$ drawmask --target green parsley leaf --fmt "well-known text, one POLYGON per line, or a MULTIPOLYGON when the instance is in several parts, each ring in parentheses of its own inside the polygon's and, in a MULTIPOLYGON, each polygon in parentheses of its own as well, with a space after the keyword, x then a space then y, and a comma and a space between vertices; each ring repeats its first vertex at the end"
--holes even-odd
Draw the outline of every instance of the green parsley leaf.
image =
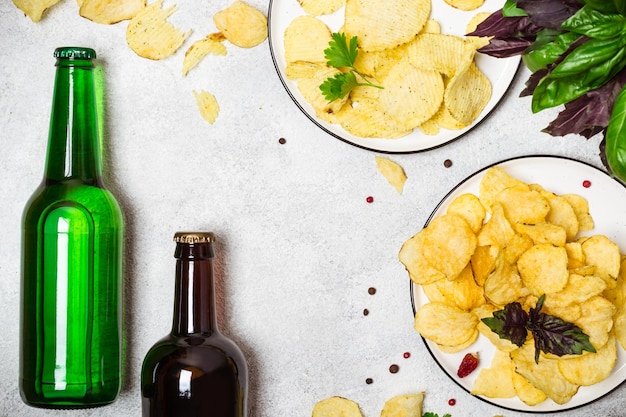
MULTIPOLYGON (((438 417, 440 416, 436 413, 430 412, 425 412, 422 417, 438 417)), ((448 414, 443 415, 443 417, 452 417, 451 414, 450 414, 446 413, 448 414)))
POLYGON ((506 339, 520 347, 525 343, 528 331, 530 331, 535 342, 535 362, 538 363, 540 352, 551 353, 560 356, 571 354, 580 354, 584 351, 595 352, 595 348, 589 341, 589 337, 577 325, 565 321, 555 316, 540 312, 545 300, 545 294, 539 298, 535 308, 530 308, 529 314, 525 312, 519 303, 515 302, 507 304, 504 309, 494 312, 492 317, 482 318, 483 322, 502 339, 506 339))
POLYGON ((357 43, 358 39, 355 35, 348 40, 345 33, 333 33, 331 42, 329 40, 329 48, 324 50, 324 55, 327 60, 328 65, 335 68, 348 68, 349 72, 344 72, 328 78, 320 85, 320 89, 328 102, 345 97, 355 86, 369 86, 382 89, 384 87, 376 85, 370 81, 355 68, 354 64, 358 55, 357 43), (357 75, 361 81, 363 82, 358 82, 357 75))

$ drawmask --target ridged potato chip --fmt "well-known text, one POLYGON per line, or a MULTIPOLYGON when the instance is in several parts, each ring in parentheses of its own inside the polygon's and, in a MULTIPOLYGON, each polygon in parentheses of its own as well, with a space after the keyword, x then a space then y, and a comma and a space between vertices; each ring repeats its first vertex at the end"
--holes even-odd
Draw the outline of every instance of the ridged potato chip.
POLYGON ((267 19, 263 13, 245 2, 236 0, 230 6, 218 12, 213 16, 213 20, 216 26, 223 34, 230 43, 242 48, 250 48, 258 45, 264 41, 268 36, 267 19))
POLYGON ((34 22, 39 22, 42 18, 45 11, 59 2, 61 0, 12 0, 15 6, 21 10, 27 16, 34 22))
MULTIPOLYGON (((492 14, 489 12, 479 12, 472 17, 466 26, 465 34, 466 32, 468 34, 476 30, 477 26, 481 23, 488 17, 492 14)), ((466 40, 473 45, 477 50, 489 44, 491 37, 487 36, 480 37, 476 36, 466 36, 466 40)))
POLYGON ((407 129, 413 129, 433 116, 438 109, 443 99, 444 87, 442 76, 439 72, 417 69, 407 61, 402 61, 393 67, 382 81, 384 88, 380 93, 380 101, 382 108, 401 125, 407 129))
POLYGON ((422 417, 422 408, 424 397, 424 392, 419 392, 419 393, 400 395, 392 397, 386 401, 380 414, 380 417, 422 417))
POLYGON ((478 323, 478 317, 473 313, 464 311, 456 307, 441 303, 430 302, 419 308, 416 314, 414 324, 415 329, 425 338, 443 346, 457 346, 475 338, 477 334, 476 326, 478 323))
POLYGON ((362 417, 362 414, 358 404, 353 401, 343 397, 333 396, 317 402, 314 407, 312 413, 312 417, 362 417))
POLYGON ((124 20, 131 19, 146 7, 146 0, 79 0, 79 15, 99 24, 114 24, 124 20))
POLYGON ((202 59, 207 55, 227 55, 227 48, 222 43, 224 39, 221 33, 208 34, 205 38, 196 41, 186 50, 183 65, 182 73, 183 77, 186 76, 189 71, 197 66, 202 59))
POLYGON ((334 13, 338 10, 345 4, 345 0, 298 0, 298 2, 304 11, 309 14, 315 16, 330 14, 334 13))
POLYGON ((445 0, 446 3, 455 8, 461 10, 465 11, 469 11, 477 9, 483 5, 484 0, 445 0))
POLYGON ((217 101, 214 95, 206 91, 198 91, 200 92, 193 91, 193 94, 196 100, 197 105, 201 115, 205 120, 211 124, 214 123, 219 113, 219 106, 217 101))
POLYGON ((284 39, 285 59, 287 64, 300 61, 325 64, 326 60, 324 52, 332 38, 331 32, 327 25, 322 21, 312 16, 300 16, 291 21, 285 30, 284 35, 284 39))
MULTIPOLYGON (((345 104, 337 114, 336 122, 340 123, 345 130, 357 136, 365 137, 395 139, 405 136, 411 132, 386 113, 377 100, 369 98, 364 97, 360 98, 356 98, 350 103, 345 104)), ((363 88, 361 91, 370 91, 375 90, 363 88)))
POLYGON ((319 87, 326 79, 341 73, 338 69, 330 67, 322 67, 319 71, 315 72, 312 77, 302 78, 298 80, 297 87, 300 92, 305 99, 313 108, 317 116, 323 118, 330 114, 336 114, 348 100, 347 96, 329 103, 324 97, 319 87))
POLYGON ((377 51, 395 47, 409 41, 421 31, 429 17, 431 12, 431 0, 388 0, 384 1, 372 0, 346 0, 344 22, 344 27, 347 34, 358 37, 359 47, 366 51, 377 51))
POLYGON ((396 191, 400 194, 402 194, 404 185, 406 181, 407 177, 405 172, 403 168, 397 163, 385 157, 375 156, 375 160, 378 171, 383 175, 390 185, 392 185, 396 191))
POLYGON ((459 64, 465 57, 467 45, 464 39, 454 35, 431 33, 423 33, 418 35, 408 44, 407 49, 408 58, 409 62, 417 68, 439 72, 448 77, 453 77, 459 67, 459 64))
POLYGON ((175 4, 164 10, 162 8, 163 0, 157 0, 149 5, 131 19, 127 27, 126 34, 126 40, 131 49, 140 56, 146 58, 156 60, 163 59, 172 55, 179 49, 192 31, 184 33, 172 25, 167 19, 170 16, 177 10, 175 4))
POLYGON ((459 68, 446 87, 444 101, 451 115, 457 120, 462 123, 470 123, 478 117, 485 107, 491 98, 492 88, 490 81, 484 73, 482 73, 472 59, 466 71, 459 68))

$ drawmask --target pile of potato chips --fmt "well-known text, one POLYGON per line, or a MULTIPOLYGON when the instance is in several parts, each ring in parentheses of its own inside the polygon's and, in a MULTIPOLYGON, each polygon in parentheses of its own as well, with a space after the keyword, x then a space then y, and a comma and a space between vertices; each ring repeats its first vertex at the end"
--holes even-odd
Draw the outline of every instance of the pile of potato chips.
POLYGON ((425 338, 435 343, 444 352, 458 352, 468 348, 483 334, 497 349, 490 366, 481 369, 474 382, 472 393, 492 398, 517 397, 528 405, 537 405, 548 398, 559 404, 567 403, 577 392, 579 387, 596 384, 610 375, 616 362, 617 344, 626 349, 626 312, 624 304, 626 261, 617 245, 604 235, 580 236, 581 231, 590 233, 594 226, 586 199, 576 194, 557 195, 536 184, 528 184, 512 177, 499 167, 492 167, 486 171, 480 183, 478 196, 469 193, 460 195, 451 202, 443 215, 435 218, 402 246, 399 256, 414 283, 421 285, 429 301, 417 310, 414 327, 425 338), (596 352, 562 356, 542 353, 537 364, 532 335, 521 348, 505 339, 501 339, 481 321, 509 303, 518 301, 527 312, 544 293, 546 297, 542 311, 577 325, 587 335, 596 352))
MULTIPOLYGON (((362 86, 354 88, 350 94, 342 99, 329 102, 323 97, 319 87, 327 78, 335 76, 341 70, 327 66, 324 52, 332 38, 330 29, 318 16, 335 12, 342 4, 337 0, 325 0, 314 2, 299 0, 302 7, 308 14, 296 17, 284 31, 285 77, 295 81, 302 96, 313 108, 317 117, 327 122, 340 124, 347 132, 358 137, 391 139, 403 137, 418 129, 429 135, 436 135, 443 129, 456 130, 468 126, 481 114, 491 97, 492 85, 475 63, 476 50, 485 44, 485 39, 442 34, 438 21, 430 20, 431 0, 394 0, 382 2, 375 0, 345 0, 344 25, 339 31, 358 38, 358 55, 354 67, 383 90, 362 86)), ((487 15, 480 14, 468 22, 469 30, 487 15)), ((470 7, 469 2, 465 1, 457 7, 470 7)), ((482 0, 473 1, 475 7, 482 5, 482 0)))
MULTIPOLYGON (((129 20, 126 30, 126 43, 139 56, 154 60, 160 60, 170 57, 185 43, 192 31, 188 29, 185 33, 166 20, 178 9, 174 4, 163 10, 163 0, 157 0, 149 4, 144 0, 79 0, 79 15, 96 23, 109 25, 129 20)), ((186 51, 183 64, 182 77, 186 76, 189 71, 198 65, 206 55, 226 55, 227 51, 222 42, 227 41, 241 48, 251 48, 263 42, 268 37, 267 20, 264 14, 243 1, 236 0, 228 7, 216 13, 212 18, 219 31, 194 42, 186 51)), ((14 4, 34 22, 40 21, 45 11, 61 0, 13 0, 14 4)), ((215 122, 219 112, 219 108, 216 98, 207 91, 193 92, 202 117, 211 124, 215 122)))

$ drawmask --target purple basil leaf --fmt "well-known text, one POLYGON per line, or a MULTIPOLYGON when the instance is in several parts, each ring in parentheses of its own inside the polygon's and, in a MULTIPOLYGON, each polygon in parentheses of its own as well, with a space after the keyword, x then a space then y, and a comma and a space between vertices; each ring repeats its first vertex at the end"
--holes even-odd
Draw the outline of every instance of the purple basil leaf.
POLYGON ((576 13, 583 5, 577 0, 516 0, 517 6, 525 11, 533 24, 543 28, 560 29, 561 24, 570 17, 576 13))
POLYGON ((482 321, 494 332, 502 339, 507 339, 518 346, 522 346, 526 340, 527 336, 527 331, 526 326, 528 319, 528 314, 522 308, 520 303, 514 302, 506 305, 503 310, 499 310, 493 313, 493 317, 482 318, 482 321))
POLYGON ((543 28, 536 26, 527 16, 504 17, 501 9, 494 12, 478 25, 476 29, 467 35, 474 36, 491 36, 504 38, 523 37, 533 36, 543 28))
POLYGON ((534 38, 530 39, 526 38, 492 38, 487 45, 478 49, 478 52, 498 58, 504 58, 523 54, 526 49, 534 42, 534 38))
POLYGON ((565 109, 558 114, 557 118, 552 121, 543 131, 553 136, 564 136, 568 134, 579 134, 587 138, 589 138, 602 131, 607 127, 611 116, 613 105, 617 96, 626 83, 626 69, 622 69, 616 76, 603 86, 584 95, 570 102, 565 104, 565 109))
POLYGON ((532 74, 526 82, 526 88, 520 93, 520 97, 524 97, 531 96, 534 90, 537 86, 541 79, 549 73, 549 69, 541 69, 532 74))

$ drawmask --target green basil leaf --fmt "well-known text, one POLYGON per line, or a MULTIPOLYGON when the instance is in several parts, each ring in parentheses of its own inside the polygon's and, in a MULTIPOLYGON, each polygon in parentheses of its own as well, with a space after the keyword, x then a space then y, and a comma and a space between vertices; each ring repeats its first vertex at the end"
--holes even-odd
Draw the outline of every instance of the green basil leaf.
POLYGON ((623 15, 626 15, 626 0, 614 0, 613 2, 617 11, 618 12, 623 15))
POLYGON ((502 15, 505 17, 513 17, 528 16, 528 14, 522 9, 518 7, 515 1, 511 0, 507 0, 502 8, 502 15))
POLYGON ((613 38, 623 33, 626 26, 626 17, 616 13, 612 14, 608 14, 592 8, 588 6, 585 6, 564 22, 561 26, 562 30, 569 31, 597 39, 608 39, 613 38))
POLYGON ((608 165, 613 174, 622 181, 626 183, 626 88, 623 88, 617 97, 612 110, 611 117, 605 135, 606 142, 605 145, 605 154, 608 165))
MULTIPOLYGON (((599 11, 605 13, 609 14, 618 13, 618 9, 617 9, 615 4, 611 1, 603 0, 585 0, 581 1, 589 7, 599 11)), ((621 0, 616 0, 617 2, 621 2, 621 0)))
POLYGON ((522 57, 524 63, 532 72, 536 72, 537 70, 546 68, 557 60, 562 54, 566 52, 570 45, 575 41, 580 38, 579 34, 572 32, 565 32, 555 36, 553 32, 545 33, 547 31, 541 31, 533 45, 525 53, 522 57))
POLYGON ((550 76, 554 78, 562 78, 585 72, 604 63, 615 57, 618 52, 624 48, 626 41, 625 37, 620 36, 609 39, 590 39, 570 52, 551 72, 550 76))

